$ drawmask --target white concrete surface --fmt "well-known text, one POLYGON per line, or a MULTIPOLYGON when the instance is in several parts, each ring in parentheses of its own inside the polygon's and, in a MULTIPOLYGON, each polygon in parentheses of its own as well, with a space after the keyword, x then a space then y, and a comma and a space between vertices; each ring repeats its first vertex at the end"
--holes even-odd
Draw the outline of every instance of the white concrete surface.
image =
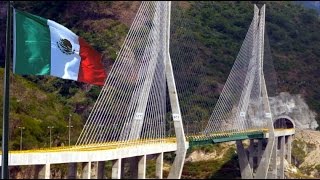
MULTIPOLYGON (((64 163, 81 162, 85 162, 104 161, 120 159, 125 158, 145 155, 154 154, 165 152, 173 152, 177 150, 177 144, 173 143, 165 143, 161 144, 149 144, 141 146, 141 145, 125 147, 117 149, 101 150, 88 151, 76 150, 69 151, 67 150, 59 152, 37 152, 19 153, 15 153, 9 152, 9 166, 28 165, 58 164, 64 163)), ((0 166, 1 164, 1 157, 0 159, 0 166)))
MULTIPOLYGON (((295 134, 295 130, 294 128, 292 129, 275 129, 274 134, 275 137, 286 136, 295 134)), ((268 132, 264 134, 264 136, 265 138, 269 138, 269 134, 268 132)))

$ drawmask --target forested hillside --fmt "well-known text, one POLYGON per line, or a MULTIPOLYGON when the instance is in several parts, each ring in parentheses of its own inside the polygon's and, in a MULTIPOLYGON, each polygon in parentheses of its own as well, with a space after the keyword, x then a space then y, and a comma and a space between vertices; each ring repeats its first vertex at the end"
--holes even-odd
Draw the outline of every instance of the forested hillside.
MULTIPOLYGON (((191 103, 198 103, 198 106, 190 106, 195 117, 200 115, 203 120, 208 118, 226 80, 245 36, 253 16, 253 2, 230 1, 230 2, 223 1, 191 2, 172 2, 171 52, 174 57, 175 48, 184 48, 198 53, 184 62, 173 62, 174 65, 179 65, 185 75, 194 78, 189 83, 194 87, 185 97, 193 100, 191 103), (192 43, 184 43, 179 35, 182 31, 192 37, 192 43), (195 76, 193 73, 201 70, 202 76, 195 76), (180 42, 180 45, 172 46, 180 42)), ((35 140, 25 142, 25 148, 43 147, 48 140, 48 130, 46 126, 52 123, 56 126, 54 134, 62 142, 67 143, 67 125, 69 113, 73 113, 72 122, 76 126, 73 141, 75 141, 101 88, 69 80, 46 76, 16 76, 12 77, 12 86, 17 87, 17 91, 12 90, 10 115, 12 128, 10 137, 13 142, 11 148, 17 149, 20 136, 18 126, 28 126, 30 132, 29 136, 35 140), (37 92, 34 96, 22 94, 26 92, 37 92)), ((278 86, 277 91, 287 91, 294 94, 300 93, 305 97, 309 106, 320 115, 320 60, 320 19, 314 10, 310 10, 291 2, 267 2, 258 1, 258 6, 266 2, 266 31, 268 35, 273 61, 278 78, 278 86)), ((90 43, 94 48, 103 54, 103 61, 108 72, 114 62, 139 6, 141 2, 135 1, 40 1, 20 1, 14 3, 14 7, 57 22, 67 27, 90 43)), ((5 3, 0 1, 0 48, 5 46, 5 3)), ((182 101, 181 106, 188 107, 186 102, 182 101)), ((0 59, 5 58, 2 50, 0 59)), ((318 122, 320 122, 320 116, 317 116, 318 122)))
MULTIPOLYGON (((193 116, 200 116, 199 120, 207 120, 211 114, 213 108, 219 96, 233 64, 235 60, 253 17, 253 6, 252 2, 191 2, 173 3, 172 21, 171 52, 174 66, 178 67, 176 73, 177 87, 184 92, 184 96, 179 96, 182 108, 188 109, 184 121, 192 119, 198 119, 193 116), (180 49, 183 53, 179 54, 176 49, 180 49), (181 61, 175 61, 176 58, 181 61)), ((273 63, 277 78, 276 82, 272 82, 272 74, 265 74, 265 78, 269 83, 273 83, 273 88, 268 90, 269 95, 272 96, 284 91, 294 94, 301 94, 306 100, 308 105, 319 114, 320 112, 319 80, 320 56, 320 39, 319 30, 320 26, 318 14, 314 10, 306 9, 304 7, 291 2, 267 2, 258 1, 256 5, 266 4, 266 34, 265 53, 270 45, 270 52, 269 56, 265 56, 265 61, 273 60, 273 63)), ((191 128, 198 126, 197 121, 191 128)), ((318 115, 317 122, 320 120, 318 115)))
MULTIPOLYGON (((53 77, 45 76, 23 76, 11 75, 10 110, 10 149, 19 149, 20 135, 20 131, 19 126, 24 126, 23 135, 23 149, 41 148, 49 146, 49 130, 46 126, 55 126, 52 130, 53 146, 66 145, 68 144, 68 126, 69 114, 71 114, 72 133, 71 144, 75 143, 78 137, 86 119, 100 91, 101 87, 53 77)), ((141 2, 85 2, 81 1, 75 2, 55 1, 24 1, 19 2, 14 2, 14 7, 21 10, 53 20, 67 27, 90 43, 94 48, 103 54, 103 62, 108 72, 116 56, 116 52, 119 51, 129 27, 141 2)), ((0 47, 5 47, 6 7, 6 2, 0 2, 0 24, 1 28, 0 37, 0 47)), ((3 86, 3 70, 1 67, 0 72, 1 76, 0 81, 1 87, 3 86)), ((3 67, 4 51, 1 51, 0 62, 3 67)), ((2 88, 0 93, 1 103, 3 94, 2 88)), ((2 104, 0 114, 2 118, 2 104)))

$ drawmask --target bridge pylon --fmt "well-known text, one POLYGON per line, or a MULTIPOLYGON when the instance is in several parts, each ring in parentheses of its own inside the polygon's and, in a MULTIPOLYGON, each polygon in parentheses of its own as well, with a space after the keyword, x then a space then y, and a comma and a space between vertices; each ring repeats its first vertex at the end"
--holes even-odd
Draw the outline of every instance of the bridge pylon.
POLYGON ((276 147, 272 115, 270 108, 267 89, 264 74, 264 67, 265 21, 265 4, 260 9, 254 4, 254 16, 243 43, 220 96, 212 114, 204 131, 204 135, 206 139, 210 139, 215 142, 232 141, 236 141, 237 151, 238 151, 241 174, 243 178, 255 178, 264 179, 270 177, 270 172, 274 169, 274 160, 271 164, 271 159, 275 157, 277 152, 275 148, 276 147), (264 133, 268 133, 268 140, 258 140, 258 147, 263 149, 258 150, 259 155, 254 163, 250 155, 253 145, 249 151, 249 155, 245 150, 241 140, 256 138, 263 138, 264 133))
MULTIPOLYGON (((171 5, 171 1, 143 1, 140 6, 121 49, 96 102, 78 139, 76 145, 81 146, 86 146, 91 144, 102 145, 107 143, 116 144, 118 149, 124 149, 128 147, 136 146, 136 157, 127 157, 127 152, 123 152, 123 157, 129 162, 133 162, 132 170, 135 176, 145 178, 135 169, 145 162, 146 157, 142 157, 141 153, 147 144, 162 143, 168 143, 166 139, 166 116, 167 110, 166 97, 168 92, 172 114, 172 118, 175 132, 177 149, 175 159, 169 173, 168 178, 180 178, 188 146, 186 140, 183 127, 182 119, 173 72, 169 50, 171 5)), ((163 147, 163 153, 167 150, 163 147)), ((163 177, 160 174, 156 176, 163 177)))
POLYGON ((259 109, 258 118, 264 120, 266 123, 268 138, 258 139, 250 139, 249 147, 246 152, 244 148, 241 140, 236 141, 236 144, 239 158, 239 162, 241 173, 242 178, 249 179, 274 179, 278 178, 278 173, 280 173, 280 178, 284 178, 284 170, 283 168, 279 170, 277 163, 278 158, 280 157, 280 163, 283 167, 284 153, 285 146, 283 141, 285 137, 283 136, 276 137, 275 134, 273 121, 269 103, 267 90, 263 70, 264 51, 265 23, 265 10, 266 6, 264 4, 260 9, 254 4, 254 27, 257 26, 253 30, 253 34, 257 34, 252 40, 257 43, 253 45, 253 51, 257 52, 258 60, 259 64, 258 71, 260 75, 260 89, 261 95, 259 109), (278 154, 278 146, 281 146, 280 150, 280 154, 278 154), (254 153, 256 157, 256 161, 253 161, 254 153))
MULTIPOLYGON (((269 135, 268 139, 258 139, 257 153, 258 155, 256 165, 253 164, 253 160, 248 158, 253 153, 254 141, 250 139, 250 147, 247 155, 244 150, 241 140, 237 140, 236 144, 239 158, 239 162, 242 178, 266 179, 267 178, 276 178, 276 168, 277 170, 276 160, 272 160, 277 157, 277 139, 275 139, 273 122, 268 97, 267 89, 263 71, 264 51, 265 23, 265 13, 266 5, 264 4, 260 9, 254 4, 253 33, 253 40, 252 53, 253 61, 251 61, 249 65, 257 61, 256 66, 251 67, 257 69, 251 71, 253 75, 255 70, 258 75, 256 79, 250 76, 250 66, 246 77, 247 89, 243 89, 240 102, 248 102, 248 104, 242 103, 240 107, 240 112, 250 113, 247 109, 254 108, 253 104, 257 105, 257 112, 254 119, 265 123, 265 127, 269 135), (248 96, 252 96, 254 84, 257 84, 258 91, 256 91, 258 96, 254 98, 246 97, 248 96), (243 101, 242 99, 248 99, 247 101, 243 101)), ((247 120, 248 117, 242 116, 247 120)), ((254 113, 251 112, 251 117, 254 113)))
POLYGON ((168 178, 171 179, 176 179, 181 177, 184 162, 186 154, 188 148, 186 139, 183 127, 181 112, 178 98, 177 91, 175 83, 173 71, 170 55, 169 49, 170 33, 170 27, 171 5, 171 1, 168 1, 167 6, 168 4, 168 12, 167 16, 168 20, 167 27, 168 27, 167 32, 167 45, 166 72, 166 76, 170 101, 171 108, 172 112, 172 116, 174 124, 175 133, 176 135, 177 149, 175 159, 169 173, 168 178))

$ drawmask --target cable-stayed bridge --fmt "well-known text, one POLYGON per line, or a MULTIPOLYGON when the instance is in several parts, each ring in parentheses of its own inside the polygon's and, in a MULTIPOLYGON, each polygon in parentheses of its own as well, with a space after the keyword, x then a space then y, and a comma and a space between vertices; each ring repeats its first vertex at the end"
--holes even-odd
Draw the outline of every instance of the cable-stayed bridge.
POLYGON ((9 166, 36 165, 35 178, 50 178, 50 165, 69 163, 68 178, 76 178, 77 172, 77 163, 82 163, 82 178, 91 178, 91 165, 95 162, 97 172, 95 177, 104 178, 105 170, 105 161, 112 161, 112 178, 123 178, 125 164, 129 164, 131 178, 146 178, 146 157, 152 155, 156 157, 156 178, 163 178, 163 154, 167 152, 176 152, 174 161, 169 172, 168 178, 180 178, 187 150, 191 146, 232 141, 236 141, 237 150, 242 178, 284 178, 284 160, 291 161, 291 143, 294 132, 294 124, 290 117, 273 117, 269 107, 268 95, 269 89, 265 80, 266 70, 268 66, 265 49, 265 5, 259 8, 255 4, 253 18, 240 50, 218 100, 213 108, 211 116, 205 121, 193 121, 193 125, 198 127, 199 131, 185 134, 186 120, 188 123, 188 110, 184 107, 180 109, 181 101, 185 89, 180 87, 186 77, 177 65, 189 59, 184 52, 172 53, 171 49, 175 48, 170 44, 171 2, 164 2, 152 1, 148 2, 142 2, 122 47, 96 102, 75 145, 70 147, 57 147, 49 149, 10 152, 9 159, 9 166), (173 124, 174 136, 168 136, 168 124, 173 124), (250 145, 246 150, 241 140, 250 139, 250 145))

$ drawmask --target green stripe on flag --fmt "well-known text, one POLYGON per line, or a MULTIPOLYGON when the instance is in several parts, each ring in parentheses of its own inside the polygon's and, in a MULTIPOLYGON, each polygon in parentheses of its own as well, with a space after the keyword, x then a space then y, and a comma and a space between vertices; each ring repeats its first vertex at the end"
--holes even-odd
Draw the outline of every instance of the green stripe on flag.
POLYGON ((27 74, 42 75, 50 75, 51 50, 50 30, 47 24, 47 20, 41 17, 20 11, 15 9, 15 34, 16 38, 15 39, 16 52, 15 57, 15 73, 27 75, 27 74))

